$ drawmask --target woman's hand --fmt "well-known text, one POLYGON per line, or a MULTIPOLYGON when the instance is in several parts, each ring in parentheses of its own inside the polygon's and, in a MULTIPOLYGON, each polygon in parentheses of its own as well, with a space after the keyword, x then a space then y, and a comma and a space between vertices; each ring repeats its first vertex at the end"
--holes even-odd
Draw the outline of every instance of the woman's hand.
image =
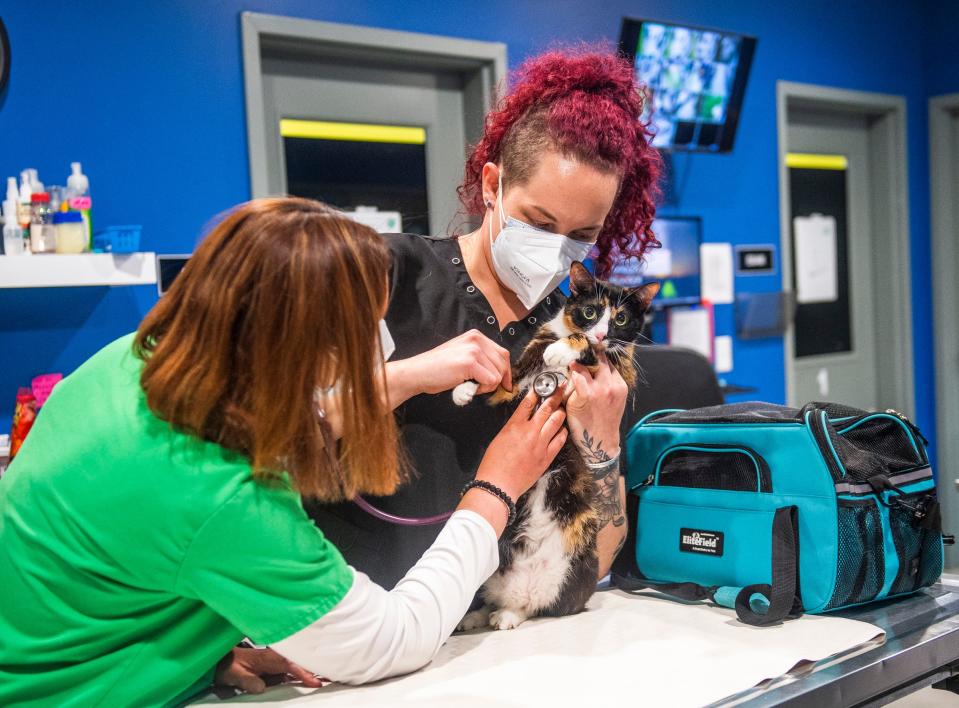
POLYGON ((390 407, 394 408, 410 398, 421 393, 438 393, 449 390, 465 381, 474 380, 479 384, 478 393, 487 393, 495 390, 501 385, 508 390, 512 390, 510 356, 508 351, 476 330, 470 330, 433 349, 416 356, 386 363, 386 372, 390 407))
POLYGON ((215 673, 214 685, 221 687, 234 687, 246 692, 254 694, 262 693, 267 686, 262 676, 275 675, 289 675, 301 681, 303 685, 310 687, 323 687, 323 682, 312 673, 269 649, 236 647, 218 663, 215 673))
POLYGON ((601 463, 616 457, 620 450, 620 428, 628 392, 628 387, 618 371, 610 365, 604 354, 599 354, 599 367, 594 375, 587 368, 578 363, 570 365, 571 379, 571 390, 566 405, 568 424, 574 442, 581 451, 587 463, 601 463))
MULTIPOLYGON (((566 413, 562 406, 563 393, 561 389, 533 412, 539 397, 533 392, 529 392, 500 432, 489 445, 476 474, 476 479, 485 480, 500 488, 515 501, 534 485, 553 461, 567 439, 568 432, 564 424, 566 413)), ((498 535, 504 530, 507 517, 506 506, 498 499, 484 490, 472 489, 464 497, 458 508, 469 508, 484 516, 492 524, 498 535)))

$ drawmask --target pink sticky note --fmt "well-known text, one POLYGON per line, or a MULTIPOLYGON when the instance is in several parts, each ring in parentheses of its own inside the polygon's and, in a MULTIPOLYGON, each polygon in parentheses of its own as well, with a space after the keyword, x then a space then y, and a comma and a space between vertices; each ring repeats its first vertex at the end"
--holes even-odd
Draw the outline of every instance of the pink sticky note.
POLYGON ((32 392, 36 400, 36 404, 38 408, 44 405, 54 387, 64 377, 59 373, 39 375, 33 379, 31 383, 32 392))

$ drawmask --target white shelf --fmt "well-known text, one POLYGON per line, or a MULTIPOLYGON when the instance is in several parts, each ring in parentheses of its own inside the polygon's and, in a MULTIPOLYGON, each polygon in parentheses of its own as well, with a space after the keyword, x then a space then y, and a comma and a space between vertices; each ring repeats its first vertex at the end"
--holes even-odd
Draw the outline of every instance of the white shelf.
POLYGON ((126 254, 94 253, 72 255, 60 254, 39 254, 15 256, 0 256, 0 288, 29 288, 97 286, 149 285, 157 283, 156 258, 152 251, 126 254))

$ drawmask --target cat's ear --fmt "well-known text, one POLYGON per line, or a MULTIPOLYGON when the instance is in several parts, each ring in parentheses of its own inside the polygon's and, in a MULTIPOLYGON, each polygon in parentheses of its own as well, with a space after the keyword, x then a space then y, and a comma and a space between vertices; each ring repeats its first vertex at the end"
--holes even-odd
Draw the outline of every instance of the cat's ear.
POLYGON ((629 291, 630 296, 636 299, 644 311, 648 309, 652 301, 660 289, 661 285, 659 282, 650 282, 629 291))
POLYGON ((570 289, 572 294, 579 295, 594 290, 595 286, 595 280, 585 266, 580 261, 574 261, 571 266, 570 271, 570 289))

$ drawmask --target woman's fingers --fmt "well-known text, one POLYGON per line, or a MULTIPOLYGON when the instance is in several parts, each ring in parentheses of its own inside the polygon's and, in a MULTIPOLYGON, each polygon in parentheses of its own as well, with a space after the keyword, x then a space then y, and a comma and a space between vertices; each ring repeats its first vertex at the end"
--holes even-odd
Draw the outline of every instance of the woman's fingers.
POLYGON ((547 441, 551 441, 563 426, 566 416, 565 410, 561 408, 552 413, 546 420, 541 429, 541 438, 547 441))
POLYGON ((501 384, 508 390, 512 390, 511 371, 511 361, 509 351, 500 346, 484 335, 477 333, 478 336, 474 340, 481 350, 490 367, 498 373, 499 377, 497 384, 501 384))
POLYGON ((537 421, 536 425, 542 426, 551 415, 560 408, 563 402, 563 393, 561 389, 556 391, 553 395, 543 401, 536 412, 534 417, 537 421))
POLYGON ((498 370, 502 373, 501 383, 504 389, 512 391, 511 364, 511 360, 509 351, 486 338, 485 342, 488 346, 487 355, 498 364, 498 370))
POLYGON ((469 378, 478 383, 481 392, 488 392, 494 389, 501 379, 500 375, 492 363, 484 357, 475 359, 471 364, 468 374, 469 378))
POLYGON ((577 364, 575 364, 570 367, 571 378, 570 393, 568 397, 568 402, 573 409, 579 409, 585 406, 589 396, 589 391, 593 380, 588 370, 577 364))
POLYGON ((509 422, 511 423, 524 422, 530 420, 534 411, 538 398, 537 394, 531 389, 524 397, 512 415, 509 422))
POLYGON ((551 461, 557 456, 568 438, 568 429, 562 426, 549 443, 547 447, 547 456, 551 461))
POLYGON ((266 685, 264 681, 256 674, 243 667, 235 671, 232 675, 230 684, 250 694, 259 694, 265 691, 266 685))
POLYGON ((323 681, 308 670, 292 662, 288 662, 286 673, 301 681, 303 685, 310 687, 323 687, 323 681))

